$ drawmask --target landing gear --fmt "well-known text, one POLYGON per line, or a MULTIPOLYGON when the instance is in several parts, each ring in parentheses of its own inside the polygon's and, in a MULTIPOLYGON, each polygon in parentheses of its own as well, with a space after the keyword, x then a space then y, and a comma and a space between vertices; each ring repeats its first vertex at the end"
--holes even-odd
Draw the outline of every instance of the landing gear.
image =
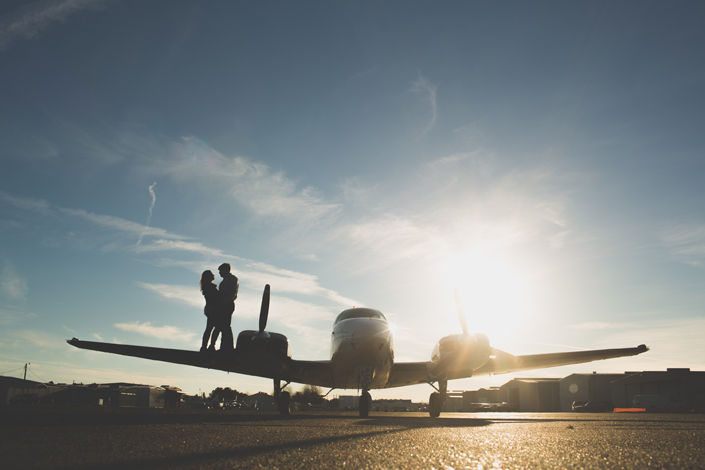
POLYGON ((436 392, 432 392, 429 398, 429 412, 430 416, 434 418, 439 416, 443 405, 442 399, 440 393, 436 392))
POLYGON ((368 391, 364 390, 359 399, 359 413, 360 417, 367 417, 369 414, 372 399, 368 391))
MULTIPOLYGON (((274 378, 274 398, 277 404, 278 409, 281 415, 290 415, 290 406, 291 398, 289 392, 282 392, 280 380, 274 378)), ((288 385, 288 383, 284 386, 288 385)))
POLYGON ((434 418, 439 416, 446 401, 447 389, 447 379, 439 380, 439 391, 431 393, 429 400, 429 412, 430 416, 434 418))
POLYGON ((290 404, 291 398, 289 392, 282 392, 279 398, 277 401, 278 409, 281 415, 290 415, 290 404))

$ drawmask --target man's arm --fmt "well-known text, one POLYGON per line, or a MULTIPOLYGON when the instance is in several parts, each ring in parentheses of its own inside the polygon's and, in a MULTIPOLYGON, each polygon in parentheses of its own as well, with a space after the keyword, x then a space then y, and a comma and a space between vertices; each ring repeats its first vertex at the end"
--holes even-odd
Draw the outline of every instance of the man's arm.
POLYGON ((237 278, 228 276, 229 277, 224 278, 219 287, 219 291, 222 295, 225 303, 233 302, 237 296, 238 284, 237 278))

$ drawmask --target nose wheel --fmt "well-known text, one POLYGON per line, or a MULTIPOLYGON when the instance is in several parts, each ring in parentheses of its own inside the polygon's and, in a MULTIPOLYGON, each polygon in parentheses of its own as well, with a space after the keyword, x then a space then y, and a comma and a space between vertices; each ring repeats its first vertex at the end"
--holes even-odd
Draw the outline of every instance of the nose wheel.
POLYGON ((359 417, 368 417, 370 409, 372 400, 369 392, 365 390, 362 393, 359 399, 359 417))

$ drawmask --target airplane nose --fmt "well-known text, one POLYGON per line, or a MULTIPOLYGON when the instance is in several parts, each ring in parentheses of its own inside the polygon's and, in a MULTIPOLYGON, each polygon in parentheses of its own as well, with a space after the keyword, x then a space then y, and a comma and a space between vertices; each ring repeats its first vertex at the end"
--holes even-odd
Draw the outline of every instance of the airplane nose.
POLYGON ((379 349, 380 349, 391 340, 391 332, 387 324, 383 322, 366 320, 357 325, 353 333, 352 342, 358 345, 361 343, 371 343, 379 349))

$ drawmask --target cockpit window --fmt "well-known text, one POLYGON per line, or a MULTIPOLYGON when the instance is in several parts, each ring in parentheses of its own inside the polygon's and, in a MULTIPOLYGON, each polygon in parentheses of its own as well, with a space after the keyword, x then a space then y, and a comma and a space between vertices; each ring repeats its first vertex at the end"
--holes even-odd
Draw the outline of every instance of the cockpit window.
POLYGON ((365 308, 355 308, 346 310, 339 314, 335 321, 335 325, 336 324, 341 321, 354 318, 372 318, 387 321, 383 314, 379 311, 375 309, 365 308))

